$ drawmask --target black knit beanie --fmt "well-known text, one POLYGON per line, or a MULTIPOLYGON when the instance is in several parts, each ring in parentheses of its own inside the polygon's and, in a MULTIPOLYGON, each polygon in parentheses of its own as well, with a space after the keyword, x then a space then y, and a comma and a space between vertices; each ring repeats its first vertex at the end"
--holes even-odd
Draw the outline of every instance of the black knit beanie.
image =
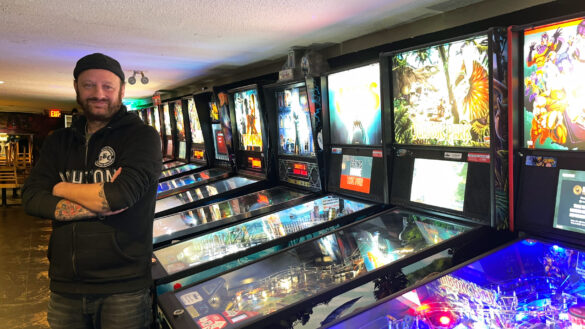
POLYGON ((87 55, 80 59, 79 59, 73 72, 74 77, 76 81, 81 72, 90 69, 102 69, 110 71, 120 77, 121 81, 124 82, 125 78, 123 71, 118 61, 106 55, 99 53, 95 53, 93 54, 87 55))

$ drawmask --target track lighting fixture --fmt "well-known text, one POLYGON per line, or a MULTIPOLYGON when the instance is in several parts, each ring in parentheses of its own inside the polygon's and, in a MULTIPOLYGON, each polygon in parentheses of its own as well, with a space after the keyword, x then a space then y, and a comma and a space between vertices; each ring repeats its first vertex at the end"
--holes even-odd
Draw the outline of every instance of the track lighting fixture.
POLYGON ((140 80, 142 84, 148 84, 149 80, 149 78, 145 76, 143 71, 138 71, 134 70, 132 76, 128 78, 128 83, 132 85, 134 85, 136 82, 136 75, 139 74, 141 75, 141 80, 140 80))

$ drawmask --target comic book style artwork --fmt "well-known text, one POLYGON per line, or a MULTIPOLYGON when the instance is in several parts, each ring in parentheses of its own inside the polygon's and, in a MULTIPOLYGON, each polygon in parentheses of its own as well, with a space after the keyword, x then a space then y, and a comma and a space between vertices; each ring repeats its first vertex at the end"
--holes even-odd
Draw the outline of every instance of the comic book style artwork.
POLYGON ((185 132, 184 117, 183 119, 182 102, 177 100, 174 104, 174 108, 173 113, 175 118, 176 128, 178 139, 180 141, 185 141, 186 139, 185 132))
POLYGON ((234 92, 234 107, 236 118, 237 131, 239 132, 240 146, 240 150, 261 152, 263 146, 261 125, 260 121, 261 113, 257 90, 256 89, 234 92))
POLYGON ((524 75, 524 146, 528 148, 562 150, 585 150, 585 85, 581 81, 585 72, 585 18, 579 18, 533 28, 524 31, 523 61, 524 75))
POLYGON ((279 152, 282 154, 291 155, 314 156, 314 143, 311 122, 311 118, 306 91, 295 88, 291 88, 277 92, 279 128, 279 152))
POLYGON ((482 35, 466 39, 396 54, 392 61, 393 97, 395 129, 395 141, 399 144, 487 148, 490 144, 489 77, 488 35, 482 35))
POLYGON ((194 99, 193 98, 189 98, 187 103, 188 105, 189 124, 190 124, 192 142, 198 144, 203 144, 204 142, 203 135, 194 99))
POLYGON ((379 62, 368 65, 328 75, 328 88, 331 143, 335 145, 382 145, 380 82, 380 73, 379 62))

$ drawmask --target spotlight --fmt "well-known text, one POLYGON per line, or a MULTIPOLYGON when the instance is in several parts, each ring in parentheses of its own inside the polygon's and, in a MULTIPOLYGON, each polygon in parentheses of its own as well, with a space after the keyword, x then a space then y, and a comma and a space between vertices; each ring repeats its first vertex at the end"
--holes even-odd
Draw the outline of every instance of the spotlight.
POLYGON ((148 84, 149 80, 149 78, 145 76, 143 71, 138 71, 134 70, 132 76, 131 75, 128 79, 128 82, 129 84, 134 85, 136 82, 136 75, 139 74, 141 75, 141 80, 140 80, 142 84, 148 84))
POLYGON ((147 78, 144 74, 142 70, 141 73, 140 71, 142 77, 141 79, 141 83, 144 84, 148 84, 149 81, 148 76, 147 78))
POLYGON ((136 71, 134 71, 134 74, 130 77, 128 79, 128 83, 132 85, 134 85, 136 82, 136 77, 135 79, 136 71))

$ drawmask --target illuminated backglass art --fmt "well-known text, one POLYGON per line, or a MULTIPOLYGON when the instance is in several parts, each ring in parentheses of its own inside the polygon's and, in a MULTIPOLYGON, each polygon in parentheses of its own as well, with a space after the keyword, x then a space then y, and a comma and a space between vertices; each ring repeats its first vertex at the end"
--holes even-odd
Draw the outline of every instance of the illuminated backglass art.
POLYGON ((379 62, 369 65, 331 74, 328 77, 329 112, 331 129, 331 143, 335 145, 382 145, 380 82, 380 75, 379 62))
POLYGON ((585 85, 582 81, 585 73, 585 19, 579 18, 541 26, 525 30, 524 35, 523 63, 524 73, 524 146, 528 148, 562 150, 585 150, 585 85))
POLYGON ((236 125, 240 140, 240 150, 261 152, 263 146, 262 137, 261 122, 260 124, 261 112, 257 90, 253 89, 234 93, 234 107, 236 118, 236 125))
POLYGON ((179 100, 174 103, 174 106, 173 111, 175 119, 177 135, 179 141, 185 141, 186 139, 185 132, 185 128, 183 115, 182 106, 182 101, 179 100))
MULTIPOLYGON (((147 108, 146 111, 147 115, 146 113, 147 124, 153 127, 154 127, 152 116, 152 110, 151 108, 147 108)), ((157 130, 158 132, 158 129, 157 130)))
POLYGON ((314 144, 312 130, 310 113, 306 91, 295 88, 291 88, 277 92, 278 111, 279 143, 279 154, 310 156, 314 156, 314 144))
POLYGON ((188 105, 189 124, 190 124, 192 142, 196 144, 203 144, 204 142, 203 135, 194 99, 193 98, 189 98, 187 103, 188 105))
POLYGON ((154 119, 154 126, 157 131, 162 134, 162 132, 160 124, 160 120, 159 109, 158 107, 154 107, 153 109, 154 119))
POLYGON ((370 157, 346 155, 343 155, 341 169, 340 188, 353 191, 369 194, 371 182, 372 162, 372 158, 370 157))
POLYGON ((170 112, 168 103, 164 103, 163 106, 163 117, 164 121, 165 135, 169 138, 172 134, 171 122, 170 117, 170 112))
POLYGON ((215 122, 219 121, 219 113, 218 106, 216 101, 210 101, 208 104, 209 109, 210 113, 210 118, 212 122, 215 122))
POLYGON ((479 147, 486 148, 490 145, 488 45, 487 35, 482 35, 467 39, 400 53, 393 56, 392 62, 393 96, 395 131, 395 139, 397 144, 469 147, 479 147))

